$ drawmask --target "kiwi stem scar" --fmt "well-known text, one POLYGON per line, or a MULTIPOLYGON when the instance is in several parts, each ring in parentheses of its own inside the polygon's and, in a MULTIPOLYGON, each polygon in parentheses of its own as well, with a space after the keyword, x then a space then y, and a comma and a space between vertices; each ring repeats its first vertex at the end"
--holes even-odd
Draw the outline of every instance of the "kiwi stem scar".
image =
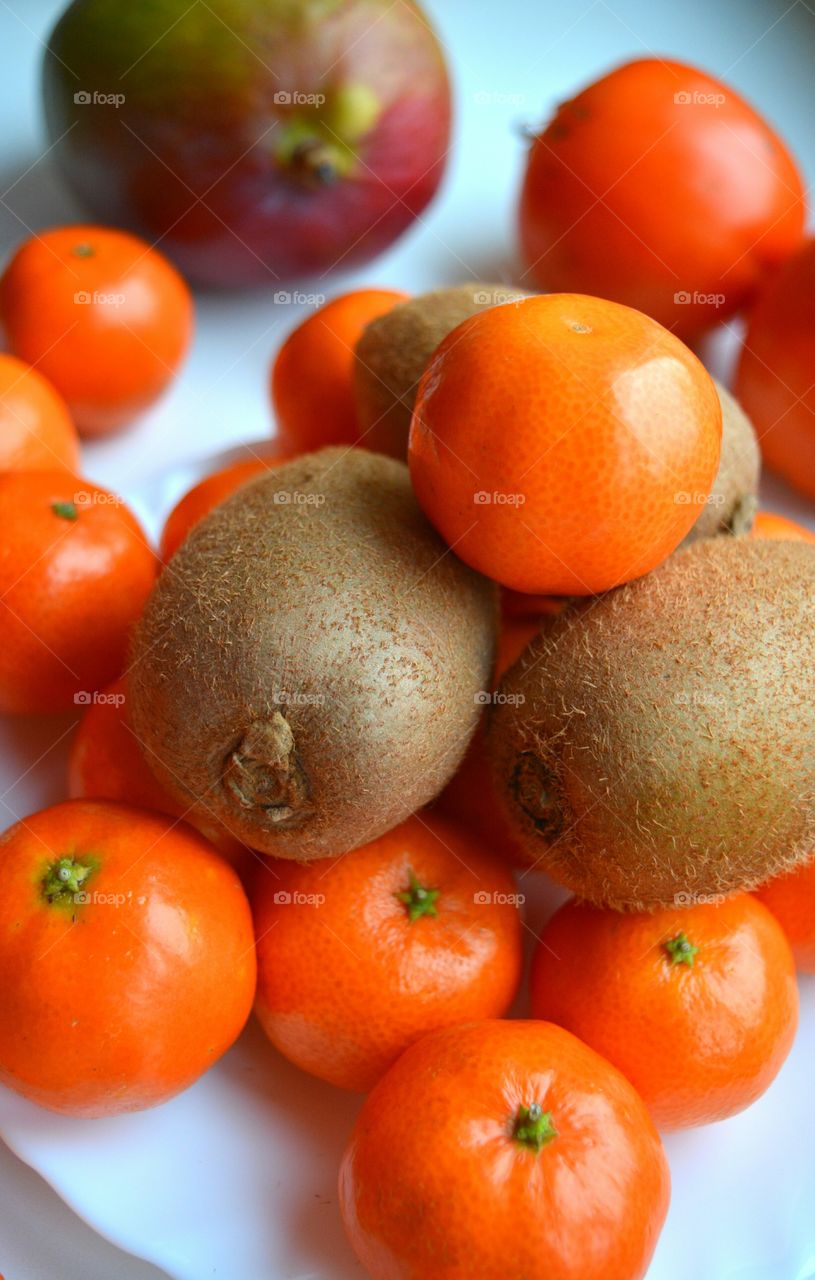
POLYGON ((278 711, 274 711, 268 719, 256 721, 249 726, 240 741, 227 757, 223 765, 222 782, 230 800, 242 810, 253 810, 263 814, 266 820, 276 824, 295 825, 311 812, 309 781, 298 757, 293 733, 287 719, 278 711))
POLYGON ((510 787, 521 810, 530 818, 541 835, 549 839, 554 839, 562 832, 564 823, 562 808, 559 800, 555 774, 532 752, 524 752, 518 757, 510 779, 510 787))

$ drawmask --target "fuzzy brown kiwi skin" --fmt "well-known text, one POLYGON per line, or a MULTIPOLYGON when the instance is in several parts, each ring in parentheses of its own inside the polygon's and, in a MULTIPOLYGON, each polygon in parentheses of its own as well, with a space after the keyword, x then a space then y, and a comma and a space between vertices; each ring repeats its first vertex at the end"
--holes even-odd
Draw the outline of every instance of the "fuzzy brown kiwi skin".
POLYGON ((336 855, 374 839, 436 796, 456 769, 479 719, 478 691, 490 688, 498 621, 497 588, 452 555, 418 509, 404 464, 363 450, 327 449, 283 465, 242 489, 197 525, 162 574, 136 631, 129 680, 130 714, 148 761, 163 786, 184 806, 217 821, 250 847, 278 857, 306 859, 336 855))
POLYGON ((815 634, 815 548, 805 544, 720 538, 701 540, 675 554, 651 575, 570 609, 534 640, 503 680, 488 723, 488 745, 499 794, 511 826, 530 860, 585 900, 622 910, 645 910, 753 888, 771 876, 806 861, 815 848, 815 634))
POLYGON ((687 545, 701 538, 723 535, 744 536, 750 532, 758 509, 758 493, 761 465, 759 443, 752 424, 738 402, 715 378, 714 381, 722 407, 723 427, 720 466, 709 500, 704 506, 696 523, 686 536, 682 545, 687 545))
POLYGON ((356 345, 354 370, 355 392, 361 439, 366 447, 402 459, 406 458, 409 429, 419 381, 435 349, 448 334, 462 322, 481 311, 517 298, 529 296, 527 292, 504 284, 471 282, 423 294, 399 304, 386 314, 369 323, 356 345))

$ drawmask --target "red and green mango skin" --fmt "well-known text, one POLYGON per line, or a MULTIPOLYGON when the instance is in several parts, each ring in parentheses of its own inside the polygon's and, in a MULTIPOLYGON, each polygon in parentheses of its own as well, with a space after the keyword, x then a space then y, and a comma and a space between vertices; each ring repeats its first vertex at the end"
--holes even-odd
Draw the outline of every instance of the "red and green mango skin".
POLYGON ((188 0, 74 0, 54 29, 44 60, 43 91, 49 139, 62 175, 98 220, 135 229, 175 260, 193 282, 218 286, 276 284, 362 263, 381 251, 409 226, 433 196, 443 173, 450 133, 450 92, 443 50, 414 0, 211 0, 190 6, 188 0), (75 102, 76 93, 124 96, 121 102, 75 102), (322 95, 324 102, 297 102, 294 95, 322 95))

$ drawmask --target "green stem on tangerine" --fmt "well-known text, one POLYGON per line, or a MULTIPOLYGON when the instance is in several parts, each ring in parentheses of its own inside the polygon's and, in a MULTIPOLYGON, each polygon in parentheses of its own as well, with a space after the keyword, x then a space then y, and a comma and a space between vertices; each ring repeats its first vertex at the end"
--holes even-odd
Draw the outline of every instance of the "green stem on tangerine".
POLYGON ((678 964, 685 964, 689 967, 693 967, 695 958, 700 948, 692 944, 683 931, 672 938, 667 940, 663 944, 663 948, 668 955, 672 967, 678 964))
POLYGON ((76 521, 78 518, 78 512, 75 503, 68 501, 58 501, 51 504, 51 511, 60 518, 71 521, 76 521))
POLYGON ((435 917, 438 913, 436 902, 441 891, 436 888, 427 888, 418 881, 412 869, 409 873, 409 889, 396 894, 397 899, 406 906, 409 919, 411 923, 423 916, 435 917))
POLYGON ((90 862, 81 862, 71 856, 64 856, 49 866, 42 881, 43 894, 48 903, 73 903, 74 899, 95 869, 95 865, 90 862))
POLYGON ((551 1112, 544 1112, 539 1103, 533 1103, 528 1107, 520 1105, 513 1124, 512 1137, 516 1142, 539 1154, 541 1150, 559 1135, 553 1123, 551 1112))
POLYGON ((88 258, 94 256, 95 252, 94 247, 86 242, 81 242, 73 247, 72 253, 76 256, 82 258, 88 258))

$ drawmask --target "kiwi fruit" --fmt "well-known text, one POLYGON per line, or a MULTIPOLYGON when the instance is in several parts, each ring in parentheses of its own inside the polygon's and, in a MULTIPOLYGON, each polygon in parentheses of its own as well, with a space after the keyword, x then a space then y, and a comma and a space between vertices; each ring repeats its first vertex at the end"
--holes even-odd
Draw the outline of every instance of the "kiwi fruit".
POLYGON ((753 887, 812 856, 815 846, 815 635, 811 605, 815 595, 815 546, 799 543, 711 537, 680 550, 648 576, 570 609, 533 640, 502 682, 488 722, 488 747, 499 796, 513 831, 531 861, 581 897, 599 905, 636 910, 688 903, 753 887))
POLYGON ((736 536, 746 535, 752 527, 758 507, 758 492, 761 464, 759 444, 754 428, 738 401, 714 378, 722 409, 723 425, 721 458, 718 472, 711 494, 696 523, 686 536, 683 546, 699 538, 728 534, 736 536))
POLYGON ((409 430, 418 384, 432 354, 444 338, 463 321, 483 310, 529 295, 524 291, 502 284, 472 282, 429 292, 399 304, 384 315, 369 323, 356 344, 354 371, 356 404, 361 437, 366 447, 404 459, 406 455, 409 430))
POLYGON ((497 588, 455 558, 417 507, 404 463, 359 449, 331 448, 293 460, 243 487, 196 526, 160 577, 135 634, 129 683, 131 721, 159 782, 193 814, 215 819, 250 847, 278 857, 304 859, 342 854, 381 835, 438 794, 455 771, 477 725, 482 691, 490 688, 498 619, 497 588))

